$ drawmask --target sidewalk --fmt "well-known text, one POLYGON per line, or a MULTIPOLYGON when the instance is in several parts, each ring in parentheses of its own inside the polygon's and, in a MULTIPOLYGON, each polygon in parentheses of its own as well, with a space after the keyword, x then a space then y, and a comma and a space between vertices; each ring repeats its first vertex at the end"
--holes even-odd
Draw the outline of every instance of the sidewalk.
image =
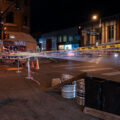
MULTIPOLYGON (((61 73, 53 73, 55 72, 49 69, 49 73, 46 71, 33 72, 32 74, 35 79, 39 79, 39 80, 41 84, 40 86, 35 83, 35 82, 29 80, 23 79, 27 76, 27 71, 28 70, 24 69, 21 74, 18 74, 14 71, 7 71, 6 69, 11 67, 7 66, 0 65, 0 114, 1 120, 99 120, 99 119, 86 115, 81 111, 80 106, 77 105, 74 101, 75 100, 67 100, 62 98, 60 94, 54 94, 46 93, 42 90, 42 86, 43 88, 48 87, 49 81, 53 76, 59 76, 57 75, 61 73), (42 75, 43 73, 47 75, 46 76, 42 75), (39 76, 39 72, 42 73, 39 76), (40 76, 39 77, 39 78, 36 77, 40 76)), ((41 64, 40 69, 46 68, 46 69, 50 68, 51 64, 52 63, 44 63, 46 64, 41 64)))

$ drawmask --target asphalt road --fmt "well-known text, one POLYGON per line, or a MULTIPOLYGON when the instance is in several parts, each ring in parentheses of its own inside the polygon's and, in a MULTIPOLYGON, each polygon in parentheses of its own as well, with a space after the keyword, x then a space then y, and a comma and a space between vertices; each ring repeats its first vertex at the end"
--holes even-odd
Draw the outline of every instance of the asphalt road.
POLYGON ((62 54, 56 53, 58 54, 53 53, 49 54, 51 53, 44 55, 39 55, 42 57, 55 58, 69 60, 80 61, 93 63, 100 64, 112 65, 116 66, 120 66, 120 55, 118 56, 113 55, 115 54, 104 56, 100 56, 86 55, 79 55, 69 56, 66 54, 65 56, 62 52, 62 54))
POLYGON ((78 62, 78 64, 69 66, 70 65, 62 66, 63 68, 65 67, 69 67, 64 69, 67 69, 69 72, 70 68, 72 70, 74 70, 81 72, 79 71, 83 72, 87 72, 89 74, 90 72, 90 75, 103 78, 106 79, 115 81, 119 82, 120 80, 120 67, 119 69, 120 63, 120 56, 116 57, 115 58, 112 54, 112 56, 100 56, 96 57, 90 56, 83 55, 85 56, 71 56, 57 55, 59 56, 52 54, 48 54, 50 55, 41 55, 41 57, 51 58, 52 60, 52 58, 59 59, 74 61, 78 62))

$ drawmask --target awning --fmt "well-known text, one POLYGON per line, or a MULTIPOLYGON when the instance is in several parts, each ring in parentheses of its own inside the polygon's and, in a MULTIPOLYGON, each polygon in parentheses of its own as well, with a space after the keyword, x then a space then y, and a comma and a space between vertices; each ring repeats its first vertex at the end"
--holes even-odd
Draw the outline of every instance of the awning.
POLYGON ((21 32, 8 32, 9 36, 9 41, 23 42, 25 42, 27 50, 36 50, 37 43, 35 39, 29 34, 21 32))

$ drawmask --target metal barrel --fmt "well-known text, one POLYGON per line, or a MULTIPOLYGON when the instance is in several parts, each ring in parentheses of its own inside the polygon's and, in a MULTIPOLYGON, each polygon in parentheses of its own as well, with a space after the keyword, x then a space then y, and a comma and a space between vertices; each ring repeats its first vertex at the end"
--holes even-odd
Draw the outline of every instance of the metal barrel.
POLYGON ((77 97, 76 96, 76 85, 64 85, 62 88, 62 92, 61 90, 62 94, 63 99, 64 98, 68 98, 68 99, 77 97))
POLYGON ((83 79, 81 79, 77 81, 76 84, 76 100, 78 104, 84 106, 85 104, 85 80, 83 79))

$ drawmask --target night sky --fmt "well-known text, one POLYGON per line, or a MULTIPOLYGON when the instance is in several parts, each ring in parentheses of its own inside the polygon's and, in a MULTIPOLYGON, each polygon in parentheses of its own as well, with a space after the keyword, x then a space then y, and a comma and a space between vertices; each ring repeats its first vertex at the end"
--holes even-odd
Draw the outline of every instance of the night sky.
POLYGON ((104 2, 99 0, 99 1, 97 0, 92 2, 92 0, 89 0, 89 2, 85 0, 31 0, 31 33, 41 32, 42 33, 48 32, 52 31, 66 28, 74 26, 86 21, 90 21, 90 15, 94 13, 97 13, 102 17, 100 18, 104 17, 109 16, 120 13, 119 3, 114 1, 110 1, 110 0, 107 2, 104 0, 104 2))

